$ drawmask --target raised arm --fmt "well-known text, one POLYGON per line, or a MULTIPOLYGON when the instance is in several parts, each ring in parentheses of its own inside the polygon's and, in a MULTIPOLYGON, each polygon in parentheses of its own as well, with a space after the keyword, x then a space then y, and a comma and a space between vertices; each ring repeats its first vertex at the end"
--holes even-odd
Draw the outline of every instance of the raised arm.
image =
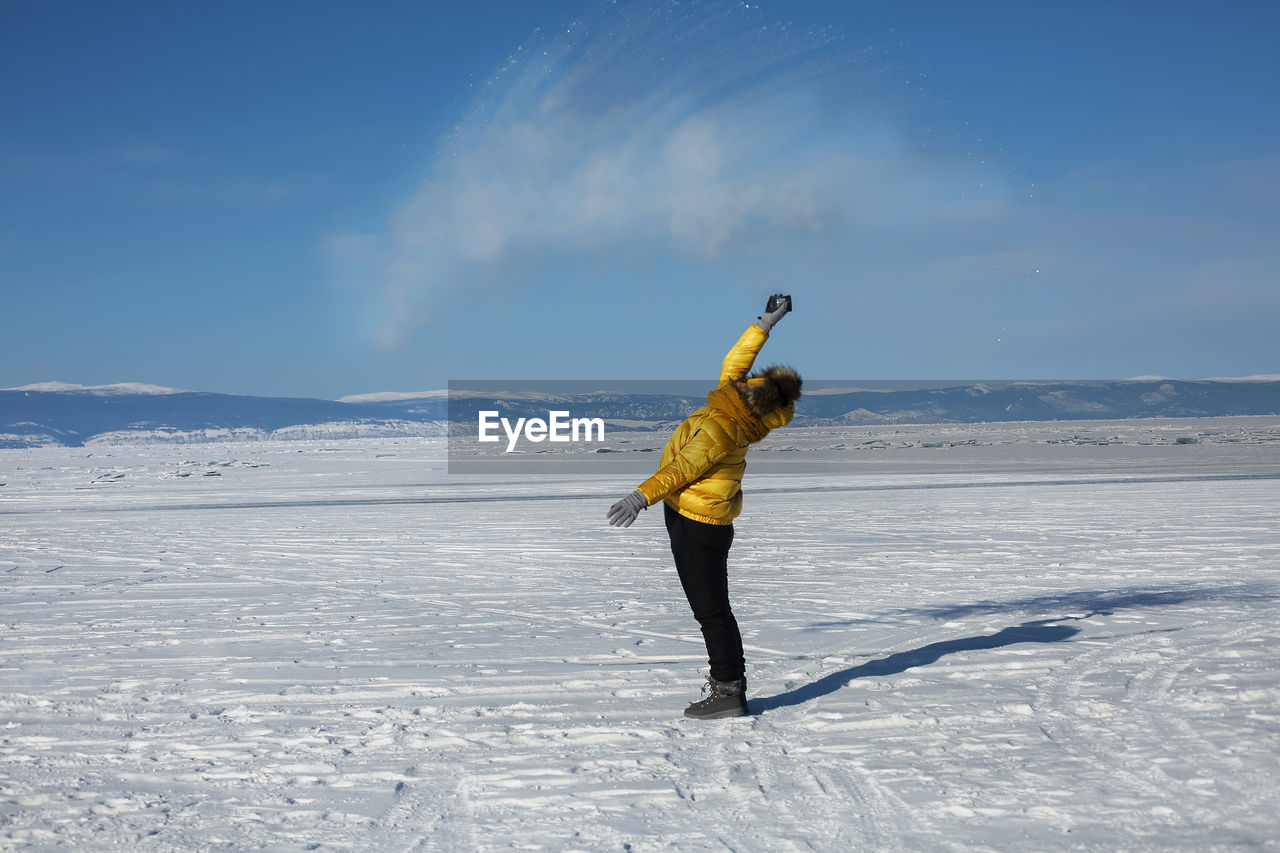
POLYGON ((758 354, 767 340, 774 325, 791 309, 789 296, 776 294, 768 300, 765 310, 752 325, 747 328, 725 357, 718 381, 719 385, 745 377, 750 371, 758 354))

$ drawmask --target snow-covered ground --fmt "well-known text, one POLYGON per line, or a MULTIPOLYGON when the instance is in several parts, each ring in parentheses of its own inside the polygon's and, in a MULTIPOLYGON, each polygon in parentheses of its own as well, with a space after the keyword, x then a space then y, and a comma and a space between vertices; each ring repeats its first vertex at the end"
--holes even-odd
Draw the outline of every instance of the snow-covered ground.
POLYGON ((635 850, 843 851, 1276 850, 1280 841, 1280 418, 1222 420, 782 430, 751 456, 747 502, 731 557, 733 596, 748 646, 753 716, 708 724, 682 718, 706 668, 700 638, 678 590, 658 512, 645 513, 628 531, 607 528, 604 511, 657 461, 650 452, 599 476, 447 476, 439 438, 0 450, 0 848, 30 850, 635 850))

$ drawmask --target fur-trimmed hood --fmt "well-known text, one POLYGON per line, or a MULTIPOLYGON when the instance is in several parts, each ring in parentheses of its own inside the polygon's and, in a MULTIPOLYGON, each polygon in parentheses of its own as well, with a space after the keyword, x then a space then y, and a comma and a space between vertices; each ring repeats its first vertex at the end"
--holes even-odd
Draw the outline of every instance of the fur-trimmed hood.
POLYGON ((734 384, 738 393, 749 412, 757 418, 763 418, 771 412, 794 403, 801 396, 802 380, 796 370, 784 365, 773 365, 751 374, 746 380, 734 384))

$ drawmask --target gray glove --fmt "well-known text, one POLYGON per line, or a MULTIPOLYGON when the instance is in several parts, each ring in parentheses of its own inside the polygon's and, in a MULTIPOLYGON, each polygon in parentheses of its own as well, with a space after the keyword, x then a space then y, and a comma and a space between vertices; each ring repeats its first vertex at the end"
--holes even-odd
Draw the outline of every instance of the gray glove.
POLYGON ((648 500, 640 490, 636 489, 621 500, 612 505, 608 512, 608 518, 611 526, 622 527, 629 527, 634 521, 642 509, 648 509, 648 500))
POLYGON ((765 311, 759 316, 756 323, 765 333, 769 333, 774 325, 787 313, 791 310, 790 298, 782 294, 774 294, 767 303, 765 311), (769 306, 774 304, 777 299, 777 307, 770 313, 769 306))

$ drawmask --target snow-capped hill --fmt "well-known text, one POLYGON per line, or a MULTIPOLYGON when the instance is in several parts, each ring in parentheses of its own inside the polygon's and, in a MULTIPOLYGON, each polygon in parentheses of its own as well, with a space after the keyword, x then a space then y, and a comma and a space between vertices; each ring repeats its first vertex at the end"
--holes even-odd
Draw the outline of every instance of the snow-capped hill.
POLYGON ((1127 378, 1122 381, 1131 382, 1199 381, 1204 382, 1280 382, 1280 374, 1256 374, 1251 376, 1233 377, 1210 377, 1199 380, 1177 380, 1170 377, 1159 375, 1146 375, 1127 378))
POLYGON ((344 396, 337 400, 342 403, 376 403, 399 402, 427 399, 436 399, 446 397, 450 393, 446 390, 436 390, 434 391, 412 392, 379 392, 344 396))
POLYGON ((119 383, 91 386, 53 381, 26 385, 18 388, 0 389, 14 391, 67 393, 72 392, 86 393, 98 396, 136 395, 168 395, 186 393, 181 390, 155 385, 140 383, 119 383))
MULTIPOLYGON (((434 436, 444 434, 446 422, 474 429, 480 412, 497 411, 507 418, 546 418, 551 410, 569 410, 575 417, 600 418, 619 428, 666 429, 705 403, 706 388, 694 383, 699 393, 677 393, 686 383, 672 383, 668 392, 599 391, 593 381, 577 393, 549 393, 527 390, 472 390, 356 395, 340 401, 182 392, 145 385, 75 386, 57 383, 0 391, 0 447, 26 447, 53 444, 78 445, 104 436, 113 441, 170 441, 213 436, 303 437, 434 436)), ((813 382, 828 393, 806 394, 796 403, 795 426, 857 424, 938 423, 1280 415, 1280 382, 1269 380, 1200 381, 1139 379, 1120 381, 987 381, 882 390, 849 390, 860 382, 813 382)))
POLYGON ((330 438, 394 435, 439 435, 446 408, 443 400, 376 404, 363 404, 301 398, 272 398, 210 393, 127 391, 103 394, 82 386, 59 385, 0 391, 0 448, 40 446, 50 444, 77 445, 96 440, 118 442, 245 440, 252 438, 283 438, 322 434, 330 438))

